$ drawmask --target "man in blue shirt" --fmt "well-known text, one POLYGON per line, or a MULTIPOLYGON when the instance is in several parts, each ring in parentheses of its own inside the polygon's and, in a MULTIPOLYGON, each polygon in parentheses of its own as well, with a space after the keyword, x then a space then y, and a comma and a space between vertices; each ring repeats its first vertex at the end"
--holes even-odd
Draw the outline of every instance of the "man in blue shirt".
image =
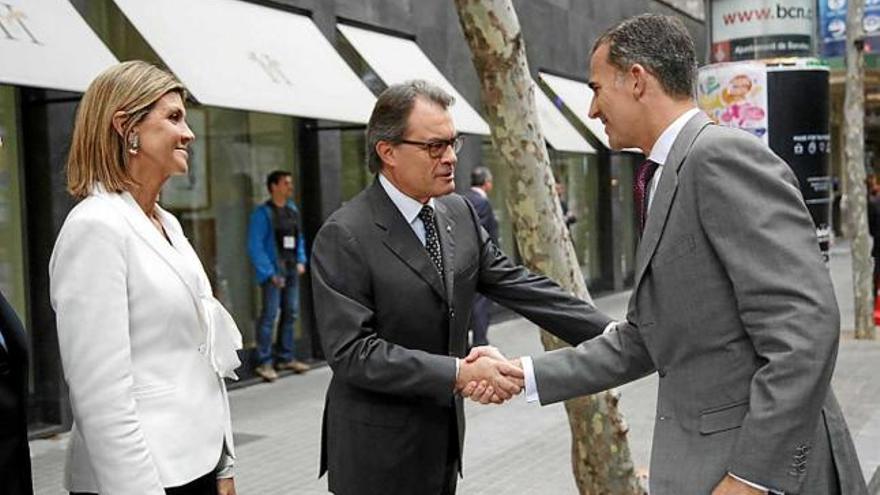
POLYGON ((248 253, 256 273, 257 281, 262 289, 262 307, 257 324, 257 362, 256 373, 267 381, 274 381, 278 376, 273 366, 273 326, 280 307, 281 313, 274 352, 275 367, 301 373, 310 370, 308 365, 294 358, 294 325, 299 309, 298 277, 305 272, 307 260, 302 229, 302 220, 298 209, 292 200, 294 190, 291 172, 276 170, 267 176, 267 185, 271 198, 256 208, 250 219, 248 235, 248 253))

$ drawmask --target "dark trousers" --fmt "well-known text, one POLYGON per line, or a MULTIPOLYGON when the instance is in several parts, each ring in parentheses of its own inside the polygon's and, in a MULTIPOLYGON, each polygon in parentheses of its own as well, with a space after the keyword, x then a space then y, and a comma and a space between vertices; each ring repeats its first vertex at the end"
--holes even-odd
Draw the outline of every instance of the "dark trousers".
POLYGON ((449 433, 447 445, 447 461, 445 469, 445 483, 441 495, 455 495, 457 486, 457 482, 459 474, 459 458, 458 437, 457 428, 454 420, 449 422, 449 433))
MULTIPOLYGON (((166 495, 217 495, 217 484, 216 475, 213 471, 193 481, 181 486, 175 487, 170 487, 165 489, 166 495)), ((87 492, 71 492, 71 495, 99 495, 87 492)))

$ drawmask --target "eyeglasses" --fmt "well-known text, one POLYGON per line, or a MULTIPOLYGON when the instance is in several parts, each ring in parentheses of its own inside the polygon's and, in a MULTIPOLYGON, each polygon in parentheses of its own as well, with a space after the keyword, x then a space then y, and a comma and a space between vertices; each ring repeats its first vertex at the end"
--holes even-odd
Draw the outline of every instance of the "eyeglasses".
POLYGON ((461 148, 464 140, 464 136, 459 135, 451 139, 445 140, 417 141, 398 139, 398 143, 417 146, 425 150, 432 159, 437 159, 443 156, 448 147, 452 147, 453 151, 457 153, 461 148))

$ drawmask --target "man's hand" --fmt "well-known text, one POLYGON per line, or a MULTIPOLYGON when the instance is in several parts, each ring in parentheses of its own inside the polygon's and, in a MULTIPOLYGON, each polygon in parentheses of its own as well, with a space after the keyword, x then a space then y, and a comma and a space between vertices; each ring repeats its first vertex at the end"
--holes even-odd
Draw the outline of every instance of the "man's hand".
POLYGON ((217 491, 218 495, 236 495, 236 491, 234 482, 234 478, 218 478, 217 481, 217 491))
POLYGON ((303 275, 306 271, 306 266, 302 263, 298 263, 297 266, 296 265, 298 275, 303 275))
MULTIPOLYGON (((468 397, 475 402, 486 404, 490 403, 499 404, 505 402, 500 396, 494 393, 494 389, 490 387, 487 381, 483 380, 479 382, 474 381, 467 384, 459 393, 464 397, 468 397)), ((470 353, 464 360, 468 362, 473 362, 482 357, 505 361, 509 361, 496 347, 487 345, 472 348, 470 353)), ((511 361, 516 367, 521 369, 521 365, 519 359, 511 361)))
POLYGON ((473 347, 470 352, 465 358, 465 361, 469 362, 473 362, 482 357, 489 357, 498 360, 502 360, 506 361, 507 359, 496 347, 487 345, 485 346, 481 346, 473 347))
POLYGON ((456 384, 456 390, 464 396, 469 397, 484 404, 491 403, 500 403, 519 393, 522 389, 524 376, 522 370, 502 357, 502 359, 487 357, 471 360, 465 359, 460 362, 459 375, 456 384))
POLYGON ((284 287, 285 285, 285 279, 283 276, 275 275, 271 278, 273 285, 275 285, 279 289, 284 287))
POLYGON ((768 495, 767 491, 758 489, 740 481, 728 474, 721 481, 712 492, 712 495, 768 495))

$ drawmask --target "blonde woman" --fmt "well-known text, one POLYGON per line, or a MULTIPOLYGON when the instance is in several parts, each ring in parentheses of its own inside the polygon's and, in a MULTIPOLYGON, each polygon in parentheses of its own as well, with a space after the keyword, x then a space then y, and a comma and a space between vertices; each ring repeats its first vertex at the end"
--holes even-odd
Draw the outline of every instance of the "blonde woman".
POLYGON ((205 271, 175 218, 156 204, 161 187, 170 176, 187 173, 188 149, 195 137, 186 122, 185 89, 173 76, 145 62, 133 61, 110 67, 94 80, 80 102, 67 167, 68 190, 80 202, 69 214, 59 234, 50 263, 51 301, 56 312, 60 351, 74 417, 65 475, 66 489, 73 493, 95 493, 104 495, 213 494, 235 494, 232 472, 233 448, 228 401, 223 377, 234 377, 241 337, 231 318, 213 296, 205 271))

